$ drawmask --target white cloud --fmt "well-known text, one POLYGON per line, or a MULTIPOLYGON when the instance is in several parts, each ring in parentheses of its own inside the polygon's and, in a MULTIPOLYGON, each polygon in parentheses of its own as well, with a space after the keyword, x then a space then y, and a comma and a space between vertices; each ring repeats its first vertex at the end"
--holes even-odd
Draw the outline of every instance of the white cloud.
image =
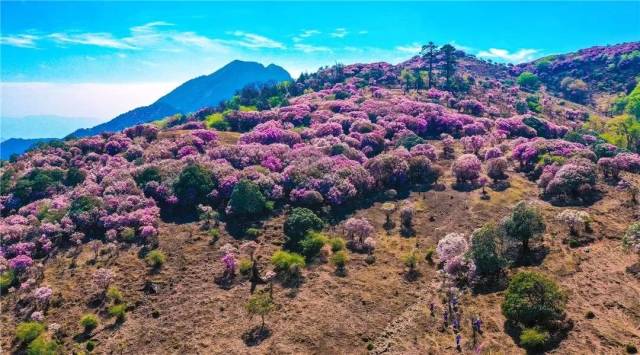
POLYGON ((331 49, 327 47, 323 46, 316 46, 307 44, 297 43, 294 46, 295 49, 303 52, 306 53, 327 52, 331 52, 331 49))
POLYGON ((61 45, 74 44, 87 45, 118 49, 137 49, 133 46, 120 39, 115 38, 109 33, 79 33, 75 34, 63 33, 52 33, 46 37, 61 45))
POLYGON ((366 30, 362 30, 358 32, 358 34, 363 35, 369 34, 368 33, 368 31, 366 30))
POLYGON ((0 37, 0 44, 7 45, 24 48, 36 48, 36 41, 40 39, 38 36, 27 34, 20 34, 22 35, 8 36, 4 36, 0 37))
POLYGON ((413 43, 406 45, 402 45, 394 47, 396 51, 413 54, 417 55, 421 50, 421 46, 418 42, 413 42, 413 43))
POLYGON ((330 36, 336 38, 344 38, 348 33, 348 31, 344 28, 337 28, 333 31, 335 32, 330 33, 330 36))
POLYGON ((285 46, 279 42, 261 35, 239 31, 236 31, 229 33, 242 39, 240 40, 230 42, 241 46, 253 49, 264 48, 268 48, 285 49, 285 46))
POLYGON ((520 63, 532 60, 539 51, 535 49, 528 49, 524 48, 512 53, 505 49, 490 48, 488 51, 482 51, 478 52, 477 56, 484 58, 495 59, 513 63, 520 63))
POLYGON ((305 30, 301 33, 297 35, 292 38, 294 42, 299 42, 303 40, 305 38, 307 38, 320 34, 321 32, 317 30, 311 29, 313 30, 305 30))
POLYGON ((76 83, 24 82, 4 82, 0 84, 1 94, 1 109, 3 116, 18 117, 37 115, 55 115, 71 117, 98 117, 106 120, 139 106, 150 104, 177 86, 176 82, 168 82, 108 83, 76 83))

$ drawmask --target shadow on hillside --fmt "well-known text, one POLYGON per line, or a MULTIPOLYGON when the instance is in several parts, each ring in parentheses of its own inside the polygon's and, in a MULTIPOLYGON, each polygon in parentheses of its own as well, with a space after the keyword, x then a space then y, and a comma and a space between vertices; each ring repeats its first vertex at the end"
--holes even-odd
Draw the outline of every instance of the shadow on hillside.
MULTIPOLYGON (((574 324, 572 320, 566 318, 562 320, 553 322, 546 327, 549 332, 549 339, 542 348, 534 349, 525 349, 528 355, 542 354, 558 348, 562 341, 567 338, 568 334, 573 328, 574 324)), ((503 325, 505 333, 513 339, 514 343, 520 345, 520 336, 523 329, 517 325, 507 320, 506 319, 503 325)))

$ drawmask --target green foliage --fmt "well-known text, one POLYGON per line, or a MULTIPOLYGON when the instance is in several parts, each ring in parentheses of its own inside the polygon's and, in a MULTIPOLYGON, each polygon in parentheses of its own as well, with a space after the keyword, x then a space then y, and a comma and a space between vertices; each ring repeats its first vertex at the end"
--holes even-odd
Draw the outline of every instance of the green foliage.
POLYGON ((162 181, 160 168, 151 166, 153 167, 148 167, 143 170, 138 174, 134 176, 134 178, 138 186, 143 187, 149 182, 153 181, 160 182, 162 181))
POLYGON ((239 273, 243 276, 247 277, 249 275, 252 268, 252 261, 248 259, 244 258, 240 260, 238 265, 239 273))
POLYGON ((634 354, 638 353, 637 347, 633 344, 629 343, 630 344, 625 345, 625 349, 628 354, 634 354))
POLYGON ((340 250, 336 252, 330 257, 330 261, 336 268, 336 269, 340 270, 344 269, 345 266, 349 259, 349 257, 346 251, 344 250, 340 250))
POLYGON ((122 292, 115 286, 109 286, 106 292, 106 296, 108 300, 114 303, 122 303, 124 299, 122 292))
POLYGON ((324 226, 324 222, 312 211, 306 208, 295 208, 287 218, 284 224, 284 232, 288 239, 287 242, 288 249, 299 250, 299 242, 305 237, 308 232, 321 230, 324 226))
POLYGON ((640 141, 640 121, 630 115, 624 115, 618 116, 608 120, 604 125, 604 131, 600 136, 609 143, 613 144, 621 148, 636 151, 640 141))
POLYGON ((165 262, 166 260, 166 255, 161 251, 156 249, 151 251, 146 255, 145 260, 148 265, 154 268, 158 268, 162 266, 165 262))
POLYGON ((409 150, 413 147, 419 144, 423 144, 425 141, 424 139, 415 134, 409 134, 399 139, 396 145, 398 146, 402 146, 408 150, 409 150))
POLYGON ((208 233, 211 239, 211 242, 215 242, 219 239, 220 235, 220 233, 218 229, 210 229, 208 233))
POLYGON ((563 315, 566 303, 566 297, 554 281, 539 273, 528 271, 523 271, 515 275, 509 283, 502 306, 502 313, 508 320, 518 324, 526 326, 545 325, 551 321, 560 319, 563 315))
POLYGON ((260 190, 258 185, 246 179, 241 179, 235 186, 230 196, 229 205, 232 215, 242 218, 255 218, 263 214, 267 211, 267 201, 266 199, 260 190))
POLYGON ((629 114, 634 116, 635 118, 640 120, 640 81, 627 97, 627 103, 625 107, 625 111, 629 114))
POLYGON ((204 122, 207 128, 213 128, 219 131, 225 131, 229 130, 230 126, 223 113, 216 112, 212 114, 205 117, 204 122))
POLYGON ((79 216, 81 214, 86 212, 90 212, 103 206, 102 201, 96 197, 92 196, 81 196, 72 201, 69 208, 68 213, 73 217, 79 216))
POLYGON ((23 205, 34 200, 44 195, 48 189, 60 185, 64 179, 64 172, 59 169, 44 170, 39 168, 35 168, 26 175, 18 179, 13 189, 13 193, 15 197, 19 198, 23 205))
POLYGON ((305 259, 301 254, 287 252, 283 250, 275 252, 272 257, 271 261, 277 271, 287 274, 294 272, 299 272, 299 270, 305 266, 305 259))
POLYGON ((0 291, 3 291, 11 287, 14 283, 16 279, 14 270, 8 269, 0 273, 0 291))
POLYGON ((341 238, 339 237, 329 238, 328 242, 331 248, 332 252, 337 252, 341 250, 344 250, 346 246, 346 242, 341 238))
POLYGON ((247 238, 253 239, 257 238, 260 234, 261 233, 260 229, 256 228, 248 228, 244 233, 247 238))
POLYGON ((86 348, 88 352, 92 352, 95 348, 96 344, 94 340, 91 339, 86 342, 85 347, 86 348))
POLYGON ((126 313, 127 305, 123 303, 119 304, 117 304, 113 305, 108 308, 108 313, 111 317, 115 317, 118 321, 122 321, 126 318, 126 313))
POLYGON ((500 246, 501 240, 501 234, 499 228, 492 224, 487 224, 473 232, 471 240, 470 253, 471 258, 476 266, 476 271, 479 275, 488 276, 493 276, 498 274, 506 265, 506 260, 503 258, 500 246))
POLYGON ((262 321, 262 327, 264 327, 264 317, 270 313, 275 307, 271 294, 267 291, 263 290, 253 294, 250 298, 248 302, 245 307, 249 314, 253 315, 257 315, 261 317, 262 321))
POLYGON ((528 105, 526 101, 517 101, 515 105, 516 112, 519 114, 524 114, 528 112, 528 105))
POLYGON ((323 235, 319 233, 315 232, 311 232, 306 235, 304 239, 299 242, 300 247, 303 254, 308 261, 316 257, 320 252, 322 248, 327 241, 327 238, 323 235))
POLYGON ((535 63, 537 71, 546 71, 550 68, 551 64, 551 62, 549 59, 543 58, 535 63))
POLYGON ((44 336, 39 336, 31 342, 28 346, 26 354, 29 355, 53 355, 58 354, 58 344, 54 341, 47 340, 44 336))
POLYGON ((525 348, 531 350, 536 350, 544 348, 550 338, 549 332, 538 328, 525 328, 520 335, 520 345, 525 348))
POLYGON ((539 102, 539 97, 535 95, 530 95, 526 97, 526 103, 529 110, 533 112, 538 113, 542 112, 542 107, 540 103, 539 102))
POLYGON ((516 80, 517 84, 526 90, 535 91, 539 88, 540 84, 540 81, 538 77, 533 73, 526 71, 525 71, 518 76, 516 80))
POLYGON ((77 185, 81 183, 85 180, 86 174, 86 173, 75 167, 72 167, 68 169, 64 182, 64 185, 72 187, 77 185))
POLYGON ((84 328, 85 332, 89 333, 98 326, 99 321, 97 316, 93 314, 84 314, 80 320, 80 325, 84 328))
POLYGON ((18 324, 16 330, 16 338, 20 341, 24 343, 28 343, 36 339, 39 335, 43 333, 45 329, 45 327, 42 323, 33 321, 29 321, 27 322, 23 322, 18 324))
POLYGON ((207 195, 217 186, 211 173, 202 166, 196 164, 192 164, 185 167, 182 171, 179 177, 173 186, 174 193, 178 198, 180 204, 190 210, 194 210, 198 204, 206 203, 207 195))
POLYGON ((614 115, 620 115, 625 112, 624 111, 626 107, 628 102, 628 98, 625 96, 622 96, 615 98, 611 104, 610 114, 614 115))
POLYGON ((515 206, 511 215, 503 221, 503 226, 507 237, 522 243, 522 250, 523 254, 529 251, 529 240, 542 235, 546 229, 546 225, 540 212, 535 207, 527 205, 523 200, 515 206))
POLYGON ((405 266, 409 268, 410 270, 414 270, 417 266, 420 258, 417 250, 412 250, 412 251, 402 256, 402 260, 405 266))
POLYGON ((433 257, 435 254, 435 247, 431 246, 432 247, 428 247, 425 251, 425 260, 430 264, 434 264, 433 257))

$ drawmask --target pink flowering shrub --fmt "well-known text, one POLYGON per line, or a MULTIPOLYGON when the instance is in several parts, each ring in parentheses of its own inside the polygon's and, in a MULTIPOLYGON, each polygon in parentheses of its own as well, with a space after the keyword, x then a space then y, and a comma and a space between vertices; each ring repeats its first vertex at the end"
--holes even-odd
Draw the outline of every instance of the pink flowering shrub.
POLYGON ((371 241, 364 243, 369 239, 374 237, 375 229, 367 219, 363 218, 350 218, 343 224, 344 232, 347 239, 347 244, 350 249, 357 251, 366 251, 371 252, 372 245, 376 245, 371 241))
POLYGON ((464 154, 457 158, 452 165, 452 172, 456 178, 456 184, 464 184, 469 182, 473 183, 477 179, 479 178, 481 170, 481 162, 475 155, 471 154, 464 154))

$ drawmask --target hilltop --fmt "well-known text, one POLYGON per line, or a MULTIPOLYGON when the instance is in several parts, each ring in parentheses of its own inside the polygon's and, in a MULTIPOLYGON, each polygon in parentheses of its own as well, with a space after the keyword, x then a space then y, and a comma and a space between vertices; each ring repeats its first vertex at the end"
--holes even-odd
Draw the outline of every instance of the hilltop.
POLYGON ((640 168, 640 87, 627 84, 640 73, 636 42, 559 55, 555 76, 543 76, 535 62, 515 67, 483 61, 447 46, 396 65, 382 62, 335 65, 279 85, 244 88, 222 104, 109 133, 48 144, 1 166, 0 227, 3 239, 0 349, 18 354, 29 348, 56 348, 63 352, 132 353, 289 354, 343 353, 358 354, 555 353, 559 354, 630 353, 640 344, 640 229, 637 198, 640 168), (570 96, 555 85, 564 76, 584 82, 588 95, 570 96), (606 94, 615 99, 605 105, 596 98, 606 94))

